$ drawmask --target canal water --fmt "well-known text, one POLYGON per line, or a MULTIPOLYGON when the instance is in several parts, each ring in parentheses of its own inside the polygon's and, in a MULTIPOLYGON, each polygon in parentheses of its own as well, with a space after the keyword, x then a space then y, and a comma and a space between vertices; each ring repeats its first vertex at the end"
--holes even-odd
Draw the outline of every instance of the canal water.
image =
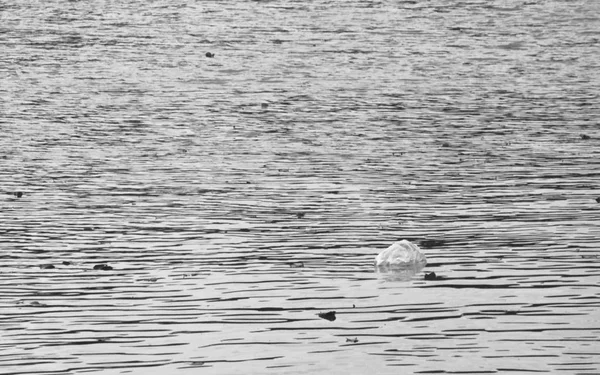
POLYGON ((522 374, 600 374, 600 2, 593 0, 431 0, 271 1, 127 0, 5 0, 0 3, 0 374, 367 374, 522 374), (375 254, 401 238, 419 244, 429 262, 423 271, 398 273, 375 272, 375 254), (424 280, 424 272, 436 272, 438 280, 424 280))

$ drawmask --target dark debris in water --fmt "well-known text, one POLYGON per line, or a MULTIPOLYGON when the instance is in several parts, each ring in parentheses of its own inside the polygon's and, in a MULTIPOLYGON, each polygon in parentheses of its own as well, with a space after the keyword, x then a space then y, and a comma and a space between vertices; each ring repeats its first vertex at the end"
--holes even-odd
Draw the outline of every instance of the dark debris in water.
POLYGON ((357 343, 360 341, 356 338, 346 338, 346 342, 357 343))
POLYGON ((336 312, 334 311, 330 311, 326 313, 319 313, 318 316, 323 319, 330 321, 335 321, 336 319, 336 312))
POLYGON ((157 282, 158 280, 158 278, 154 277, 150 278, 142 278, 137 281, 146 282, 157 282))
POLYGON ((299 262, 295 262, 289 263, 290 268, 304 268, 304 263, 300 261, 299 262))
POLYGON ((39 266, 41 269, 55 269, 55 266, 51 264, 43 264, 39 266))
POLYGON ((444 278, 441 276, 436 275, 436 273, 434 272, 428 272, 430 273, 425 273, 424 278, 426 280, 440 280, 444 278))
POLYGON ((23 192, 17 191, 19 192, 14 192, 13 195, 18 198, 21 198, 23 196, 23 192))
POLYGON ((106 264, 96 264, 98 265, 94 265, 93 269, 96 270, 105 270, 103 271, 109 270, 113 270, 113 267, 110 266, 106 264))

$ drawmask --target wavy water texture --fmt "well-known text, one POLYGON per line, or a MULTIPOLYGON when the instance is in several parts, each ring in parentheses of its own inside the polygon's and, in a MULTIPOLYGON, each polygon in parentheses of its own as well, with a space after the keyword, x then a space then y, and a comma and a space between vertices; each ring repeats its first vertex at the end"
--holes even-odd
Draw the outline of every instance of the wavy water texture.
POLYGON ((297 374, 500 373, 599 374, 600 240, 600 102, 599 97, 600 3, 586 0, 402 1, 209 1, 10 0, 0 3, 0 131, 0 374, 199 374, 297 374), (375 273, 374 255, 402 238, 419 244, 428 260, 427 268, 414 275, 375 273), (335 321, 320 319, 319 314, 335 310, 335 321), (424 280, 424 272, 436 272, 437 279, 424 280))

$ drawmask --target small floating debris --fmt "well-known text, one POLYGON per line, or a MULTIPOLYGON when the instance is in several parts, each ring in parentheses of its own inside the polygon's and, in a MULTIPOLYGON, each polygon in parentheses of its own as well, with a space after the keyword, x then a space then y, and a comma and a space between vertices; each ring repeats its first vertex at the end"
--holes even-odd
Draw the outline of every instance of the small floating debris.
POLYGON ((69 261, 63 261, 62 264, 66 266, 72 265, 73 263, 69 261))
POLYGON ((517 315, 518 313, 518 311, 516 310, 506 310, 505 313, 507 315, 517 315))
POLYGON ((261 103, 261 108, 265 109, 268 108, 269 105, 266 103, 261 103))
POLYGON ((582 140, 588 140, 592 138, 590 136, 585 134, 581 134, 581 136, 580 136, 582 140))
POLYGON ((599 203, 600 203, 600 197, 598 197, 597 199, 596 197, 596 202, 599 203))
POLYGON ((23 196, 23 192, 17 191, 19 192, 14 192, 13 195, 18 198, 21 198, 23 196))
POLYGON ((351 339, 353 338, 346 338, 346 342, 358 343, 359 340, 357 338, 351 339))
POLYGON ((208 52, 204 55, 209 58, 214 58, 215 54, 210 52, 208 52))
POLYGON ((306 214, 304 212, 300 212, 296 214, 297 218, 302 219, 300 218, 304 218, 306 214))
POLYGON ((113 267, 110 266, 106 264, 96 264, 98 265, 94 265, 93 269, 96 270, 105 270, 103 271, 109 270, 113 270, 113 267))
POLYGON ((334 311, 330 311, 326 313, 319 313, 318 316, 323 319, 330 321, 335 321, 336 319, 336 312, 334 311))
POLYGON ((428 272, 430 273, 425 273, 424 278, 426 280, 440 280, 444 278, 441 276, 436 275, 436 273, 434 272, 428 272))
POLYGON ((141 278, 137 281, 144 282, 154 282, 158 281, 158 278, 156 277, 152 277, 154 278, 141 278))
POLYGON ((43 264, 39 266, 41 270, 42 269, 55 269, 55 266, 51 264, 43 264))
POLYGON ((290 268, 304 268, 304 263, 300 261, 296 262, 289 263, 290 268))

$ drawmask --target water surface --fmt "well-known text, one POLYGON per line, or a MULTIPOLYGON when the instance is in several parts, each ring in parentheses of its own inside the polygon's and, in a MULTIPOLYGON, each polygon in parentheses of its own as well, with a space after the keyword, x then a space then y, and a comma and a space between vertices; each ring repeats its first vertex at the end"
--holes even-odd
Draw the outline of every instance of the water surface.
POLYGON ((599 210, 600 150, 599 101, 600 4, 594 1, 324 1, 107 1, 5 1, 0 6, 0 112, 0 247, 0 374, 156 373, 283 374, 511 373, 597 374, 600 370, 599 210), (421 244, 429 266, 413 276, 374 273, 373 260, 377 252, 403 237, 421 244), (336 321, 321 320, 317 314, 336 310, 336 321), (444 279, 426 282, 422 273, 433 271, 444 279), (112 270, 92 269, 106 263, 112 270))

